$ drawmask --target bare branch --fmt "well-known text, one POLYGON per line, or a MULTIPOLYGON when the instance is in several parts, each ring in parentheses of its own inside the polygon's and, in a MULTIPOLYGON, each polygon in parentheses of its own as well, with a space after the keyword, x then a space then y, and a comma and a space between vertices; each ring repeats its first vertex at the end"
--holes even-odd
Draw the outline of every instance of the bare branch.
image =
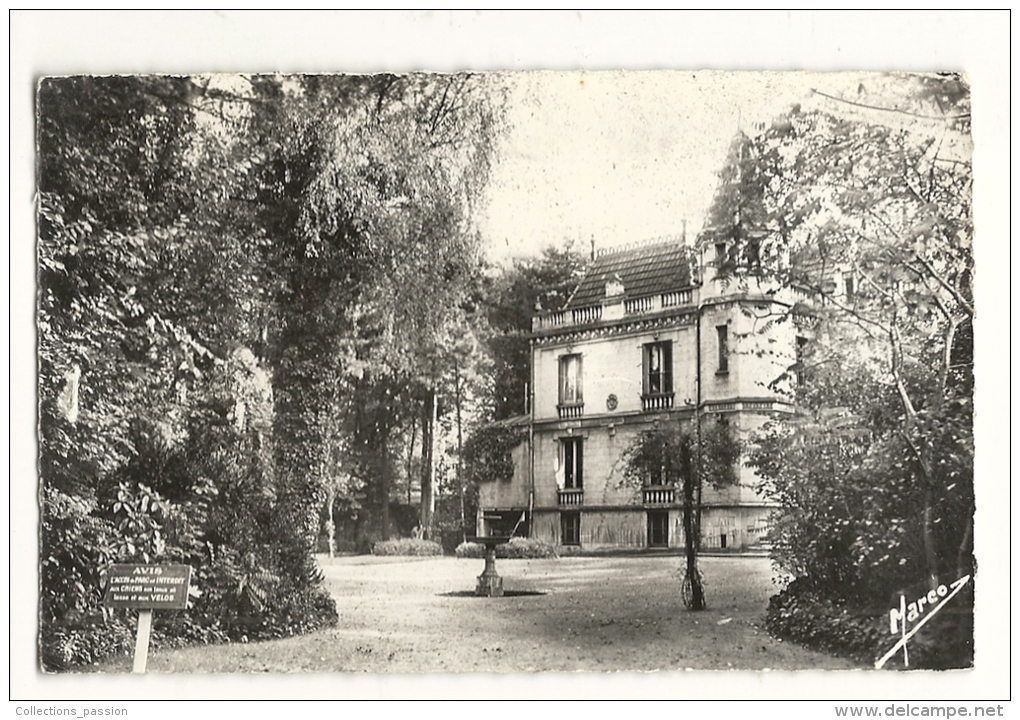
POLYGON ((947 386, 951 364, 951 359, 953 344, 956 332, 962 319, 954 317, 950 319, 945 338, 943 351, 942 366, 939 372, 939 391, 935 399, 935 403, 936 407, 940 406, 946 395, 947 386))
POLYGON ((824 93, 816 89, 812 89, 813 93, 831 100, 862 108, 880 111, 900 114, 911 117, 923 119, 948 121, 949 120, 969 119, 971 117, 970 113, 955 115, 947 115, 941 116, 920 114, 896 108, 891 108, 871 105, 857 102, 824 93))
POLYGON ((913 254, 926 270, 930 273, 931 277, 939 283, 945 290, 951 294, 963 310, 967 315, 973 317, 974 313, 972 305, 962 296, 958 290, 951 285, 934 270, 930 263, 915 250, 913 254))

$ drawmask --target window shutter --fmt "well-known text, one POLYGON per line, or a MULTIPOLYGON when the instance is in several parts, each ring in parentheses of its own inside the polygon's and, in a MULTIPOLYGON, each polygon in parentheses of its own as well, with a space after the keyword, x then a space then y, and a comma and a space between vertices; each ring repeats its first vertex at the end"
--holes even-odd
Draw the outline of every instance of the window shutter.
POLYGON ((574 443, 576 455, 576 470, 574 487, 579 489, 583 487, 583 442, 581 439, 577 439, 574 443))
POLYGON ((670 393, 674 390, 672 381, 673 375, 672 350, 672 342, 666 342, 663 346, 662 368, 663 374, 663 378, 662 389, 664 393, 670 393))
POLYGON ((648 395, 650 391, 650 369, 651 353, 652 349, 650 345, 644 345, 642 348, 642 395, 648 395))
POLYGON ((564 403, 566 399, 566 373, 567 357, 561 357, 558 364, 559 372, 559 400, 560 404, 564 403))
POLYGON ((575 392, 575 401, 579 403, 583 402, 583 385, 582 381, 583 377, 582 355, 575 355, 576 363, 575 392))

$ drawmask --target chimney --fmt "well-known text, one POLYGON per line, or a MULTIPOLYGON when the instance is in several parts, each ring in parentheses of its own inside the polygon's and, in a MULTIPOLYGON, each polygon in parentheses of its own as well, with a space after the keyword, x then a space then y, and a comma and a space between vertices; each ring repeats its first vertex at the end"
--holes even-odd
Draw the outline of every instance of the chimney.
POLYGON ((591 250, 590 258, 593 262, 596 258, 596 248, 594 236, 592 235, 591 240, 590 238, 591 250))

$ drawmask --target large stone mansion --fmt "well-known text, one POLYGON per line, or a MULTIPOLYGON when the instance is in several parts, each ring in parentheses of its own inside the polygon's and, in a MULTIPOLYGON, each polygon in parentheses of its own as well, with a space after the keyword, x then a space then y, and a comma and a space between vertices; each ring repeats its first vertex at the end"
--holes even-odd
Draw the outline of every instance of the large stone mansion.
MULTIPOLYGON (((679 423, 703 415, 724 416, 739 438, 745 439, 772 414, 793 412, 791 382, 795 383, 798 354, 807 333, 798 322, 762 322, 766 318, 789 317, 799 298, 791 291, 767 287, 752 275, 716 277, 716 268, 730 250, 722 243, 699 242, 692 247, 679 237, 596 254, 564 309, 534 317, 531 347, 531 414, 511 421, 528 428, 528 439, 514 450, 515 471, 512 481, 491 480, 480 487, 479 531, 497 534, 509 526, 555 545, 595 549, 683 547, 681 489, 650 476, 642 484, 626 481, 623 456, 640 432, 655 423, 679 423)), ((754 471, 740 463, 738 484, 719 490, 703 486, 702 548, 741 551, 760 545, 766 537, 770 507, 756 491, 754 471)))

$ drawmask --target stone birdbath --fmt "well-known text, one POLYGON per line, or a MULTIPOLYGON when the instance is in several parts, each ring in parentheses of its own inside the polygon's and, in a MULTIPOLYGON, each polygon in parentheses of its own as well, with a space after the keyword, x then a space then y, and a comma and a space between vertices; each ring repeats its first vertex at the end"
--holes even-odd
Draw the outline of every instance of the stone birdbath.
POLYGON ((469 537, 468 541, 473 543, 482 544, 485 548, 485 564, 483 572, 478 578, 475 594, 479 596, 500 597, 504 595, 502 579, 496 572, 495 563, 497 546, 509 542, 511 536, 484 536, 482 537, 469 537))

